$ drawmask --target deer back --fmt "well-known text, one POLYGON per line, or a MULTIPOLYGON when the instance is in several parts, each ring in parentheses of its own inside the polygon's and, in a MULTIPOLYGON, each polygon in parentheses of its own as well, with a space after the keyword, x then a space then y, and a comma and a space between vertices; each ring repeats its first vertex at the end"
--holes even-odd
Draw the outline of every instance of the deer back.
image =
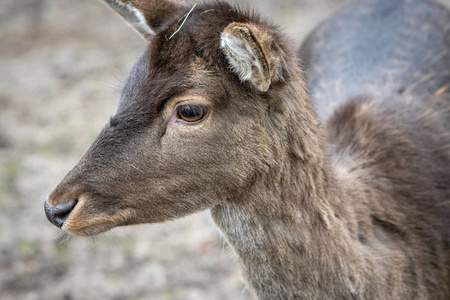
MULTIPOLYGON (((379 0, 357 2, 328 19, 311 34, 304 43, 299 53, 307 72, 310 93, 315 101, 320 118, 325 120, 335 108, 352 98, 369 95, 381 97, 391 97, 395 95, 416 101, 425 101, 434 110, 442 110, 449 106, 450 83, 450 11, 440 4, 431 1, 407 0, 379 0)), ((447 122, 449 117, 447 110, 447 122)))

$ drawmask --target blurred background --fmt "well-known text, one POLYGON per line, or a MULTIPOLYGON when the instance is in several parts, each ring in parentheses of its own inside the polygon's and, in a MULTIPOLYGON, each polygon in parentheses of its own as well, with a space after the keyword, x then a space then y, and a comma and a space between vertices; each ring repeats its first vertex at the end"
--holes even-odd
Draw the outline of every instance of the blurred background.
MULTIPOLYGON (((59 230, 48 222, 44 214, 43 203, 47 195, 76 163, 104 125, 115 112, 121 86, 130 67, 146 46, 143 40, 117 16, 98 1, 86 0, 1 0, 0 7, 0 299, 197 299, 251 299, 240 278, 239 267, 232 253, 221 239, 207 211, 184 219, 157 225, 143 225, 116 229, 97 238, 64 240, 59 234, 59 230)), ((238 2, 257 9, 275 23, 280 25, 298 46, 312 28, 332 13, 348 4, 353 0, 249 0, 238 2)), ((441 0, 445 5, 450 6, 450 0, 441 0)))

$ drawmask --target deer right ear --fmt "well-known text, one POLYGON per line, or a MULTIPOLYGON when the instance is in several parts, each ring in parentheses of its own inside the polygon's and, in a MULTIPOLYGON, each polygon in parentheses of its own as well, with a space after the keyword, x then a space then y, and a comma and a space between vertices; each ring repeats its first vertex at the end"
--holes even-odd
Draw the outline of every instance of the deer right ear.
POLYGON ((242 82, 249 81, 258 91, 266 92, 274 81, 281 79, 280 62, 280 56, 275 50, 274 41, 269 32, 261 26, 250 24, 233 22, 226 27, 221 35, 221 47, 224 52, 232 71, 237 75, 242 82))
POLYGON ((155 36, 160 27, 166 19, 175 14, 179 9, 183 8, 183 6, 168 0, 100 0, 120 15, 135 29, 146 39, 149 40, 154 36, 155 36))

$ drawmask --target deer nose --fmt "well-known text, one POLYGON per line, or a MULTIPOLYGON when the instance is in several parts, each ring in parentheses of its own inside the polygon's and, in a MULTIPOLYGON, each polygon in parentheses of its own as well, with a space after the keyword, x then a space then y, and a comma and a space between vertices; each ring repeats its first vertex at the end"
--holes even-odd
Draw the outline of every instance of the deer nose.
POLYGON ((53 224, 58 227, 61 228, 73 209, 76 205, 78 201, 73 199, 68 202, 63 204, 59 204, 55 206, 51 206, 48 202, 49 201, 45 201, 44 207, 47 219, 53 224))

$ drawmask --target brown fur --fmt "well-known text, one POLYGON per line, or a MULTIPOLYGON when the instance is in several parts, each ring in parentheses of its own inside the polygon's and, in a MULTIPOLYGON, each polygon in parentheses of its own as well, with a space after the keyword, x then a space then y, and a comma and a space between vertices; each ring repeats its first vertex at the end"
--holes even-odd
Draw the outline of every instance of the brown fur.
MULTIPOLYGON (((77 202, 62 228, 77 235, 94 235, 120 225, 162 222, 210 208, 215 222, 239 257, 248 285, 259 299, 448 299, 450 295, 450 243, 449 230, 450 208, 450 159, 445 111, 436 110, 426 115, 428 107, 419 102, 407 102, 399 95, 387 94, 381 97, 368 94, 346 99, 321 126, 307 91, 303 73, 291 45, 276 28, 254 15, 220 2, 198 5, 187 18, 185 24, 172 39, 166 39, 180 26, 179 21, 192 7, 185 7, 169 12, 164 1, 127 1, 143 10, 149 24, 159 24, 149 47, 133 68, 123 90, 118 110, 79 163, 63 180, 51 194, 46 205, 48 212, 74 198, 77 202), (236 68, 230 70, 230 52, 221 45, 221 33, 233 31, 255 49, 252 64, 262 66, 262 74, 254 68, 249 79, 242 77, 236 68), (201 104, 209 108, 206 119, 194 125, 177 121, 176 108, 183 103, 201 104), (159 11, 157 17, 149 11, 159 11)), ((433 95, 448 106, 448 92, 444 91, 433 95)))

